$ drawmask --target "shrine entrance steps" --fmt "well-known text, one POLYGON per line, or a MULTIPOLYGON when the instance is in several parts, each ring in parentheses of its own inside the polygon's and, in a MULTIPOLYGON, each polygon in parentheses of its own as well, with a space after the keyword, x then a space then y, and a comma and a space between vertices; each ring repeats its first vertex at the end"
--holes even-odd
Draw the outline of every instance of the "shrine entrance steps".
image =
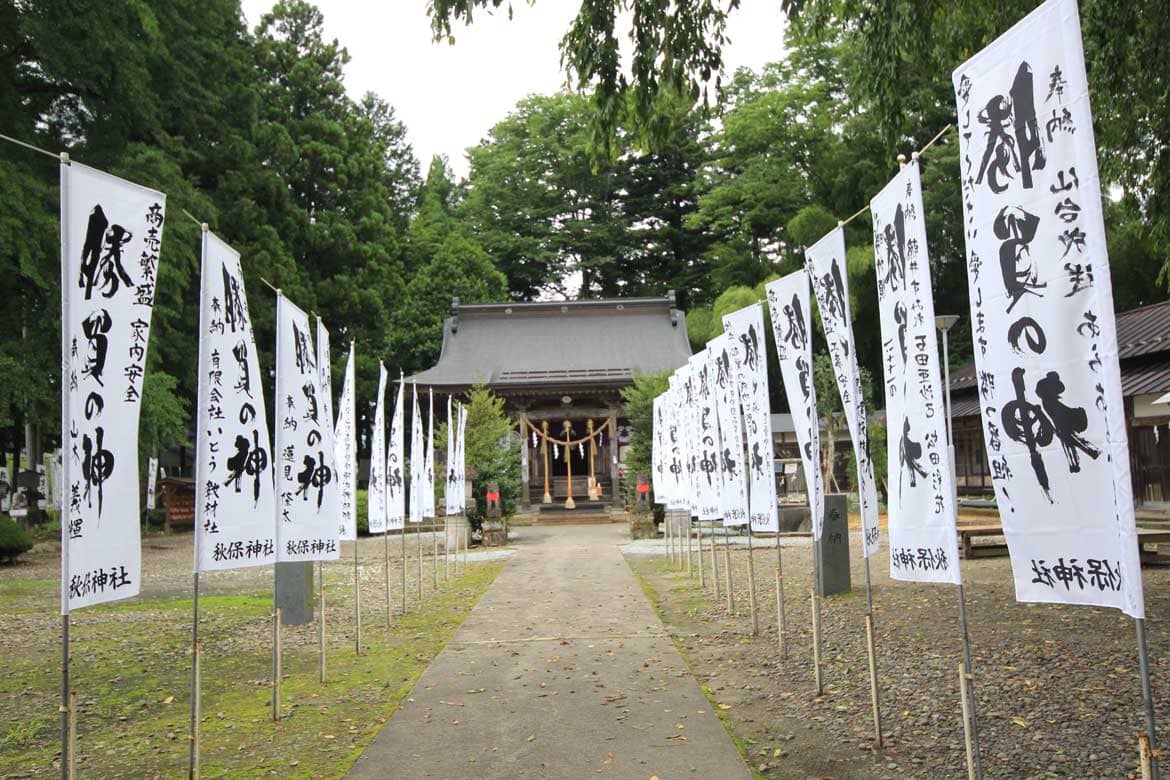
POLYGON ((548 504, 542 504, 538 505, 537 521, 540 525, 601 524, 622 521, 622 516, 612 513, 612 506, 609 502, 582 500, 576 502, 575 508, 571 509, 566 508, 563 501, 558 501, 548 504))

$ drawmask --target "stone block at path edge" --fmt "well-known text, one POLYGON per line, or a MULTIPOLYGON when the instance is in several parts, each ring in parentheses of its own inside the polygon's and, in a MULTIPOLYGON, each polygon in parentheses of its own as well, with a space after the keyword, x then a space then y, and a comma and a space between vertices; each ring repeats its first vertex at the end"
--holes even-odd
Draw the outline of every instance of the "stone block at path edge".
POLYGON ((851 588, 849 553, 848 508, 848 497, 844 494, 829 494, 825 496, 824 516, 821 541, 818 543, 820 558, 819 580, 818 585, 820 594, 826 596, 849 592, 851 588))

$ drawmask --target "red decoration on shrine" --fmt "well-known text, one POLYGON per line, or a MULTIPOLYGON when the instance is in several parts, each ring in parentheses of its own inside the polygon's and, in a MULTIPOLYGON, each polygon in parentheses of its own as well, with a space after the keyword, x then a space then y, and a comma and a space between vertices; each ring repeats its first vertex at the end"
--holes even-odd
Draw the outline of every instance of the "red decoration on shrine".
POLYGON ((486 495, 488 501, 498 501, 500 497, 499 492, 488 492, 486 495))
POLYGON ((650 485, 644 482, 639 482, 636 487, 636 491, 639 493, 648 493, 650 489, 650 485))

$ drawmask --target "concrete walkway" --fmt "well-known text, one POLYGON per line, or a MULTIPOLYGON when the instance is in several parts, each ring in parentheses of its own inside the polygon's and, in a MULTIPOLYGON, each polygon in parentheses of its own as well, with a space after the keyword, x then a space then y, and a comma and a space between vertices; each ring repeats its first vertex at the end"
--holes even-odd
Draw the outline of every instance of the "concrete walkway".
POLYGON ((620 553, 619 546, 626 538, 624 524, 520 529, 516 553, 449 644, 424 673, 411 694, 357 762, 348 777, 354 780, 401 778, 628 778, 635 780, 689 778, 750 779, 750 772, 674 647, 620 553))

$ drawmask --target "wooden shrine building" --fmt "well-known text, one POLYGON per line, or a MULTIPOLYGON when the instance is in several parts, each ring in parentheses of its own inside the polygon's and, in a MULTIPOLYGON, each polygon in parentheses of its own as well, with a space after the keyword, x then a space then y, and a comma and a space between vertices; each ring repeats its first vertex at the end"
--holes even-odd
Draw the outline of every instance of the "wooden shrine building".
POLYGON ((525 440, 522 452, 522 507, 595 508, 619 502, 619 482, 628 435, 620 391, 633 383, 636 374, 672 370, 684 365, 691 353, 683 313, 676 308, 673 291, 662 297, 516 303, 460 304, 456 298, 444 323, 442 349, 437 365, 408 379, 439 393, 461 394, 481 382, 502 398, 525 440))

